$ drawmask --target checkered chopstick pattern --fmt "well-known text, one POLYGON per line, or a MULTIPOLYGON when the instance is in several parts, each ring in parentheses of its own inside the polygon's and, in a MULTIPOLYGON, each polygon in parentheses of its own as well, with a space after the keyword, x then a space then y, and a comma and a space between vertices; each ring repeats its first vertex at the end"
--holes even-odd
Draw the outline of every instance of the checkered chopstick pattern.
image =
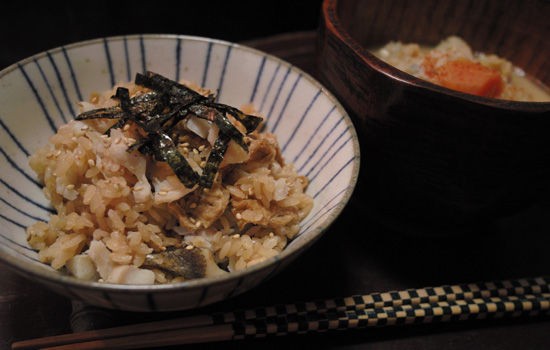
POLYGON ((532 295, 504 297, 478 298, 467 300, 446 301, 435 303, 427 303, 370 309, 362 309, 341 311, 311 312, 300 314, 279 315, 255 320, 237 321, 233 323, 234 333, 234 339, 257 338, 272 335, 302 334, 312 332, 322 332, 332 330, 344 330, 397 325, 445 322, 511 317, 532 316, 550 313, 550 293, 537 296, 532 295))
POLYGON ((301 303, 271 306, 223 313, 205 314, 174 319, 99 330, 47 337, 24 341, 12 344, 13 349, 49 348, 61 350, 72 350, 76 344, 81 349, 94 349, 99 347, 117 349, 124 349, 200 343, 297 334, 413 324, 418 324, 543 315, 550 315, 550 277, 535 278, 435 287, 371 294, 301 303))
POLYGON ((339 311, 373 309, 411 305, 428 304, 442 302, 453 302, 459 300, 470 300, 482 298, 530 295, 539 295, 545 293, 550 293, 550 276, 541 276, 541 277, 495 281, 433 287, 376 293, 339 298, 335 298, 306 302, 301 302, 290 304, 281 304, 272 306, 222 313, 216 313, 212 315, 213 323, 218 324, 236 322, 242 322, 248 320, 257 320, 284 315, 305 314, 313 312, 317 313, 329 311, 339 311))

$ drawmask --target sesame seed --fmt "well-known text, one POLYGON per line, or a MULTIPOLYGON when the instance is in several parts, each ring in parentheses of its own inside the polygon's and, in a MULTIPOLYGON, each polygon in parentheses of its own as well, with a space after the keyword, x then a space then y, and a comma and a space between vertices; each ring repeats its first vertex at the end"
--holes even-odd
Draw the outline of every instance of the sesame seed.
POLYGON ((185 154, 189 153, 189 149, 186 147, 185 146, 182 150, 183 153, 185 154))
POLYGON ((59 156, 62 152, 61 150, 56 150, 55 155, 55 156, 59 156))
POLYGON ((195 225, 198 229, 202 224, 203 223, 199 220, 198 219, 195 225))
POLYGON ((272 232, 270 232, 269 235, 269 237, 274 237, 274 233, 272 232))
POLYGON ((89 127, 86 125, 85 125, 80 129, 83 131, 89 130, 89 127))
POLYGON ((199 146, 198 150, 201 151, 202 151, 206 148, 204 147, 206 146, 203 145, 199 146))
POLYGON ((185 143, 182 143, 183 148, 184 147, 188 147, 190 144, 187 142, 183 142, 185 143))
POLYGON ((122 141, 121 138, 116 138, 114 141, 115 144, 118 144, 122 141))
POLYGON ((77 140, 77 139, 74 135, 72 138, 71 136, 71 141, 76 142, 77 140))
POLYGON ((163 196, 167 194, 167 191, 163 190, 162 190, 157 193, 162 196, 163 196))
POLYGON ((206 194, 207 193, 210 191, 208 188, 203 188, 203 190, 206 194))
POLYGON ((199 151, 195 148, 193 148, 193 153, 195 154, 199 154, 199 151))
POLYGON ((206 165, 206 161, 201 161, 200 164, 201 167, 205 167, 206 165))
POLYGON ((237 239, 241 237, 240 236, 239 234, 235 234, 231 236, 233 239, 237 239))
POLYGON ((75 188, 75 185, 74 184, 70 184, 65 187, 69 190, 71 190, 75 188))
POLYGON ((195 248, 194 247, 193 245, 187 245, 185 249, 187 250, 191 250, 195 248))
POLYGON ((106 140, 106 138, 107 140, 109 136, 104 134, 100 136, 102 137, 101 138, 106 140))
POLYGON ((137 186, 132 189, 135 191, 139 191, 143 190, 143 187, 141 186, 137 186))
POLYGON ((129 123, 128 125, 127 123, 123 128, 124 131, 128 131, 130 127, 129 123))
POLYGON ((192 217, 189 217, 189 220, 193 223, 195 223, 196 219, 192 217))
POLYGON ((242 214, 241 213, 237 213, 235 216, 236 218, 240 220, 241 218, 242 220, 242 214))

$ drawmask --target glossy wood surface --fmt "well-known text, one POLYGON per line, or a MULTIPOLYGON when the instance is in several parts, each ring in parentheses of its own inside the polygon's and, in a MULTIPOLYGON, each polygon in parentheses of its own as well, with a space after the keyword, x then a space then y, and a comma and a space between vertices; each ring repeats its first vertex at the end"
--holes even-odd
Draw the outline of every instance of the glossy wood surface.
POLYGON ((546 19, 550 13, 550 3, 542 1, 513 2, 479 1, 460 2, 446 1, 348 1, 326 0, 323 5, 318 54, 318 67, 321 79, 338 97, 351 114, 360 134, 363 159, 360 186, 363 190, 365 204, 378 211, 379 219, 399 230, 433 235, 464 231, 481 224, 489 224, 496 218, 509 215, 540 201, 547 200, 550 187, 550 103, 521 103, 476 97, 445 89, 406 74, 375 58, 367 49, 394 39, 432 44, 452 33, 461 35, 472 42, 475 49, 487 48, 524 66, 528 71, 547 83, 550 52, 549 42, 543 38, 550 36, 550 28, 546 19))

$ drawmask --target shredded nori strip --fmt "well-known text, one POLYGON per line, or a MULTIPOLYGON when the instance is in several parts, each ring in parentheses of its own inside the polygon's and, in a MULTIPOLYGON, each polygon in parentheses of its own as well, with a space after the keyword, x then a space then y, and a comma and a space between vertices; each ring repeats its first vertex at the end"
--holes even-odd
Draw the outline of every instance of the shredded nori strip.
POLYGON ((189 111, 198 117, 209 120, 213 122, 217 125, 220 130, 220 132, 229 136, 239 144, 244 150, 248 151, 248 145, 245 143, 243 135, 231 122, 224 113, 219 111, 214 108, 203 105, 194 105, 189 107, 189 111))
POLYGON ((204 105, 213 107, 221 111, 223 111, 231 115, 244 125, 248 133, 249 133, 255 130, 261 122, 262 118, 255 116, 246 114, 234 107, 219 103, 215 103, 205 102, 204 105))
POLYGON ((244 136, 230 120, 227 115, 231 115, 245 127, 247 134, 255 130, 261 122, 261 118, 246 114, 238 109, 221 103, 216 103, 214 94, 204 96, 185 86, 153 72, 147 72, 143 74, 136 74, 135 83, 153 90, 149 92, 130 98, 128 89, 119 87, 113 97, 121 101, 119 106, 98 109, 82 113, 75 118, 81 120, 102 118, 119 120, 105 132, 122 127, 129 122, 133 122, 143 130, 147 135, 127 148, 129 152, 137 149, 143 154, 153 156, 156 160, 167 162, 184 185, 190 189, 198 183, 201 187, 210 188, 228 147, 230 141, 234 140, 239 146, 248 152, 248 146, 245 141, 244 136), (213 145, 201 175, 194 171, 186 159, 178 150, 175 140, 178 136, 175 126, 190 115, 205 119, 215 124, 219 129, 218 138, 213 145))
POLYGON ((178 177, 178 178, 186 187, 191 188, 198 182, 199 178, 198 174, 194 171, 185 158, 177 149, 177 147, 169 136, 163 133, 158 133, 153 136, 152 144, 153 152, 156 160, 167 162, 178 177))
POLYGON ((206 188, 211 188, 213 184, 214 178, 223 159, 223 157, 228 147, 229 142, 231 139, 228 135, 220 134, 213 146, 208 157, 207 163, 203 169, 203 173, 199 180, 199 185, 206 188))

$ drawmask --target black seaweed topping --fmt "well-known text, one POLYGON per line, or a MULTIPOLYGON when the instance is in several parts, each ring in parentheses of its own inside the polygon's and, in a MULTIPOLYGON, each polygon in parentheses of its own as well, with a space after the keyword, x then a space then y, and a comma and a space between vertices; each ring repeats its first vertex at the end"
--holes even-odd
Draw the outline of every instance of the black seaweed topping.
POLYGON ((157 160, 167 162, 179 179, 189 189, 197 184, 209 189, 212 185, 230 141, 234 140, 239 146, 248 152, 248 147, 242 134, 227 116, 229 114, 245 127, 247 133, 254 131, 261 122, 261 118, 246 114, 236 108, 223 104, 215 102, 215 95, 204 96, 185 86, 153 72, 146 72, 146 74, 136 74, 135 84, 149 88, 153 91, 131 98, 128 89, 119 87, 113 97, 121 102, 118 106, 98 109, 82 113, 75 118, 81 120, 104 118, 109 119, 118 119, 116 123, 107 130, 107 134, 113 129, 122 127, 131 121, 143 130, 146 135, 128 148, 130 152, 137 149, 144 154, 152 156, 157 160), (205 119, 215 124, 219 129, 219 135, 211 150, 201 175, 197 174, 178 150, 177 144, 178 136, 175 126, 190 115, 205 119))

